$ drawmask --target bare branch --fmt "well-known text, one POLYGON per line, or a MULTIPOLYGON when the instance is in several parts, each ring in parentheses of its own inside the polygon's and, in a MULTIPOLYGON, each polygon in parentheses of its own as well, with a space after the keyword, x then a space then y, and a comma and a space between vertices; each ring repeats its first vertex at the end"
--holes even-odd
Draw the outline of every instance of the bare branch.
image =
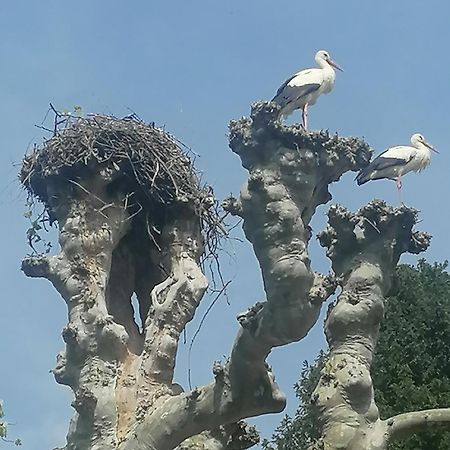
POLYGON ((388 435, 390 440, 396 440, 415 433, 429 429, 431 427, 444 426, 442 427, 450 428, 450 408, 443 408, 439 409, 432 409, 405 413, 394 416, 384 421, 386 425, 388 435))

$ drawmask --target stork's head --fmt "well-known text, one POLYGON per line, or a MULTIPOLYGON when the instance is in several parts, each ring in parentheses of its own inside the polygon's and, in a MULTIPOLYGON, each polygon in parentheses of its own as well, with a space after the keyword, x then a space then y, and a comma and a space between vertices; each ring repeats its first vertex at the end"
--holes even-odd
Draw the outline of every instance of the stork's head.
POLYGON ((327 64, 337 69, 338 70, 343 71, 343 70, 337 63, 332 60, 328 52, 324 50, 320 50, 316 53, 315 58, 316 63, 322 67, 327 64))
POLYGON ((436 153, 440 153, 438 151, 434 149, 432 145, 426 141, 423 135, 419 133, 416 133, 412 135, 411 140, 411 144, 415 147, 419 147, 417 146, 423 145, 436 153))

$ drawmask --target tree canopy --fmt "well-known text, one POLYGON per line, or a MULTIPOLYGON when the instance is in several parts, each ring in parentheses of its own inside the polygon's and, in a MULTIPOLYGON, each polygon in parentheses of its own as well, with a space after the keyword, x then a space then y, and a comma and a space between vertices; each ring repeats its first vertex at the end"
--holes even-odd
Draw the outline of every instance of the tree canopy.
MULTIPOLYGON (((398 285, 395 294, 389 297, 386 303, 385 317, 381 329, 372 367, 372 375, 375 392, 375 398, 382 418, 418 409, 446 407, 450 402, 450 274, 446 271, 447 263, 430 264, 422 260, 416 266, 400 265, 397 272, 398 285)), ((313 364, 303 363, 299 381, 295 386, 296 395, 300 403, 294 417, 286 416, 277 429, 270 442, 264 442, 263 448, 284 450, 305 449, 321 434, 315 412, 310 402, 311 395, 319 379, 321 370, 325 360, 325 353, 321 352, 313 364)), ((448 450, 450 446, 450 432, 430 430, 413 436, 401 442, 393 442, 389 444, 389 450, 448 450)))

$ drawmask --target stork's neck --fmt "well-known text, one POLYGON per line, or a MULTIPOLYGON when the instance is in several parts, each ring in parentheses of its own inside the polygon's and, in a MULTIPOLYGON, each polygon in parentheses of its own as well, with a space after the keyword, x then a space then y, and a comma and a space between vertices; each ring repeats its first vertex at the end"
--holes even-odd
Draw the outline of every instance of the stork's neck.
POLYGON ((327 71, 331 71, 334 72, 334 69, 325 59, 321 58, 317 58, 316 61, 320 68, 327 71))
POLYGON ((321 88, 324 93, 329 93, 331 90, 334 84, 336 73, 334 69, 326 60, 322 59, 317 59, 317 63, 318 63, 322 70, 323 81, 322 88, 321 88))
POLYGON ((427 146, 420 142, 416 142, 415 145, 416 148, 420 150, 423 154, 429 156, 427 157, 431 158, 431 154, 432 154, 431 150, 427 146))

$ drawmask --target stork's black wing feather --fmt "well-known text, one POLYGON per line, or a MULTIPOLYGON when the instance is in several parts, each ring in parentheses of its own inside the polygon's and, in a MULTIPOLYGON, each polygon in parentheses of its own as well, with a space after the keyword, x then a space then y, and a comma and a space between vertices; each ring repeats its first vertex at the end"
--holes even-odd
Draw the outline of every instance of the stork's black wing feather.
POLYGON ((287 86, 290 81, 295 77, 298 75, 296 74, 294 74, 286 80, 278 89, 275 96, 273 97, 272 101, 276 101, 275 100, 282 92, 287 86))
POLYGON ((320 88, 320 84, 308 84, 301 86, 291 86, 287 85, 281 90, 279 90, 279 93, 271 100, 277 103, 282 107, 283 107, 294 101, 315 91, 320 88))
POLYGON ((367 168, 368 169, 372 171, 375 170, 381 170, 389 167, 401 165, 402 166, 409 162, 413 157, 413 155, 409 160, 405 161, 405 159, 400 158, 384 157, 380 155, 371 162, 367 168))
POLYGON ((290 86, 286 85, 282 91, 276 96, 271 100, 277 103, 282 107, 283 107, 317 90, 320 86, 320 84, 307 84, 309 85, 297 86, 290 86))
POLYGON ((386 178, 382 176, 377 176, 373 173, 390 167, 402 166, 409 162, 414 156, 412 155, 409 160, 405 161, 407 160, 401 158, 385 157, 381 154, 376 158, 366 167, 359 172, 355 178, 358 185, 363 184, 372 179, 386 178))
POLYGON ((289 86, 290 81, 294 79, 300 73, 296 73, 289 78, 280 86, 272 100, 277 103, 281 106, 285 106, 290 103, 319 89, 320 85, 319 83, 311 83, 303 85, 297 86, 289 86))

